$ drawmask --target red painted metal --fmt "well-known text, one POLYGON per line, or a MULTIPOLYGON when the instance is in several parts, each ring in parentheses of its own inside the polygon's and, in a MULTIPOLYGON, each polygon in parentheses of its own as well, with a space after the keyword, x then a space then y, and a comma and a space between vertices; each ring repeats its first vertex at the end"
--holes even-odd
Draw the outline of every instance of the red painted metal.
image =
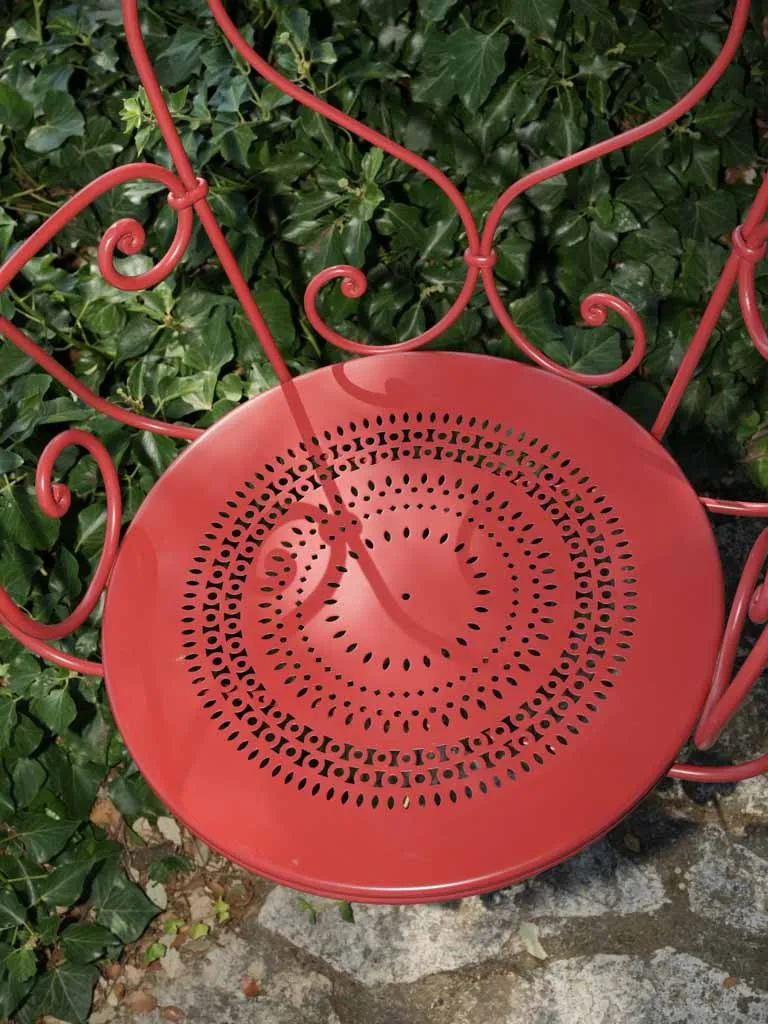
POLYGON ((99 440, 90 434, 78 429, 69 429, 58 435, 47 444, 41 456, 36 473, 36 494, 38 503, 45 514, 53 518, 61 518, 68 512, 71 502, 71 493, 66 485, 52 481, 55 463, 60 454, 70 445, 78 445, 90 452, 99 467, 106 489, 106 522, 103 549, 96 570, 84 596, 71 614, 56 625, 42 624, 34 620, 16 606, 4 587, 0 586, 0 621, 13 635, 36 653, 70 670, 87 674, 103 674, 102 666, 94 662, 89 662, 52 647, 47 641, 65 637, 79 628, 94 609, 103 591, 117 554, 121 521, 122 503, 118 475, 107 450, 99 440))
MULTIPOLYGON (((727 261, 694 335, 688 347, 652 429, 654 436, 662 438, 668 427, 716 326, 725 305, 742 271, 739 289, 742 308, 754 312, 754 293, 745 295, 745 283, 748 287, 755 268, 751 253, 760 243, 762 224, 768 214, 768 176, 762 182, 755 200, 743 224, 734 235, 735 246, 727 261)), ((759 323, 756 313, 749 323, 750 336, 755 340, 759 323)), ((766 350, 758 346, 761 354, 766 355, 766 350)))
MULTIPOLYGON (((143 162, 130 164, 106 172, 73 196, 12 253, 0 269, 0 293, 4 290, 21 269, 69 222, 104 193, 126 182, 141 179, 155 180, 167 186, 171 195, 183 192, 183 185, 173 173, 162 167, 143 162)), ((125 255, 138 253, 145 239, 143 227, 130 217, 122 219, 108 229, 99 247, 99 268, 104 277, 116 287, 133 290, 151 286, 164 279, 178 264, 188 244, 193 224, 191 209, 179 209, 177 230, 169 250, 151 270, 131 278, 118 272, 112 263, 116 249, 125 255)), ((176 426, 127 411, 101 398, 83 384, 4 316, 0 316, 0 332, 72 392, 97 411, 130 426, 184 439, 191 440, 200 435, 200 430, 186 426, 176 426)))
POLYGON ((452 202, 467 238, 465 281, 447 313, 426 331, 390 345, 362 345, 324 323, 316 306, 319 290, 337 280, 345 297, 360 298, 368 288, 364 270, 346 265, 325 268, 308 283, 304 302, 309 322, 325 341, 368 359, 332 366, 294 381, 240 271, 184 149, 145 50, 136 0, 122 0, 127 42, 176 170, 138 162, 105 173, 62 205, 0 268, 0 290, 76 215, 109 190, 141 177, 162 183, 178 222, 169 250, 145 273, 128 277, 114 260, 143 250, 145 229, 131 217, 108 227, 97 250, 103 278, 124 291, 154 286, 181 263, 197 215, 281 384, 205 431, 132 413, 98 397, 5 317, 0 332, 92 408, 125 424, 194 442, 153 488, 118 549, 120 494, 117 474, 102 444, 81 430, 66 430, 43 451, 37 475, 38 501, 48 515, 65 515, 70 492, 51 481, 56 457, 71 443, 85 447, 97 461, 105 484, 108 524, 103 553, 84 598, 59 625, 37 624, 0 589, 0 623, 29 648, 68 670, 101 675, 105 668, 52 646, 83 624, 108 582, 103 628, 106 680, 118 722, 138 763, 165 802, 212 846, 267 876, 322 894, 377 901, 440 899, 481 891, 522 878, 557 862, 609 829, 662 775, 707 782, 740 780, 768 770, 768 756, 719 768, 672 763, 692 729, 697 746, 710 747, 768 662, 768 630, 734 674, 735 655, 745 621, 768 619, 768 589, 760 582, 768 549, 768 529, 751 552, 723 633, 720 569, 706 512, 766 517, 768 504, 695 496, 660 442, 735 286, 754 347, 768 358, 768 338, 755 301, 754 271, 768 248, 768 178, 733 237, 731 253, 650 433, 585 388, 615 384, 637 368, 647 347, 642 320, 626 301, 602 292, 585 297, 580 311, 586 325, 603 325, 612 311, 630 328, 632 349, 624 364, 605 374, 580 374, 554 364, 515 325, 496 286, 494 241, 510 205, 531 187, 661 131, 692 108, 717 82, 735 53, 748 18, 749 1, 737 0, 724 47, 702 80, 668 111, 638 127, 530 173, 501 194, 480 230, 458 188, 431 163, 302 89, 271 68, 244 39, 219 0, 207 2, 228 41, 263 78, 297 101, 427 176, 452 202), (499 323, 538 369, 486 357, 416 352, 458 321, 480 279, 499 323))
POLYGON ((456 897, 516 881, 572 853, 617 822, 666 770, 693 727, 714 670, 723 620, 721 570, 707 515, 674 461, 646 431, 600 396, 535 368, 466 354, 417 352, 374 356, 321 369, 258 397, 221 420, 181 456, 155 486, 126 533, 107 593, 103 629, 107 687, 121 734, 159 797, 204 840, 257 872, 309 891, 353 899, 418 900, 456 897))

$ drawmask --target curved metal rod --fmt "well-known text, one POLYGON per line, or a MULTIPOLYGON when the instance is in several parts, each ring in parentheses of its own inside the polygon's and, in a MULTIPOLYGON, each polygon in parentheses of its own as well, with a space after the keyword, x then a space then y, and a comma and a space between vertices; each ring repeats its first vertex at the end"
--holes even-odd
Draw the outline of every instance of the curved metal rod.
POLYGON ((768 754, 736 765, 720 766, 702 766, 680 763, 675 763, 666 773, 668 777, 680 779, 686 781, 714 784, 719 783, 731 783, 747 780, 768 772, 768 754))
POLYGON ((488 291, 488 279, 484 274, 484 281, 490 304, 500 323, 522 351, 538 365, 576 383, 591 387, 608 386, 626 377, 638 367, 646 352, 646 338, 644 326, 637 312, 624 300, 608 293, 592 293, 581 302, 580 313, 589 326, 605 325, 609 309, 618 313, 630 327, 633 339, 632 350, 627 360, 615 370, 599 374, 582 373, 565 368, 552 360, 534 346, 510 317, 493 283, 488 291))
MULTIPOLYGON (((728 619, 711 686, 694 737, 694 744, 701 749, 710 748, 756 682, 768 662, 768 626, 764 629, 739 670, 733 677, 732 672, 747 615, 754 623, 764 623, 768 618, 768 588, 765 583, 757 585, 768 555, 768 528, 762 532, 753 546, 742 574, 728 619)), ((715 782, 739 781, 768 771, 768 754, 736 766, 702 766, 674 764, 668 774, 673 777, 694 781, 715 782)))
POLYGON ((314 276, 307 286, 304 297, 305 311, 312 326, 325 340, 346 351, 362 355, 370 355, 409 351, 421 347, 441 334, 456 322, 474 292, 478 277, 478 270, 471 266, 459 295, 449 310, 440 320, 422 334, 398 343, 379 345, 369 345, 347 338, 328 326, 322 319, 317 309, 316 303, 318 292, 330 280, 340 278, 342 294, 348 298, 359 298, 367 291, 367 278, 363 271, 348 265, 337 265, 323 270, 314 276))
POLYGON ((756 296, 755 279, 756 264, 764 258, 768 249, 768 223, 763 223, 754 229, 746 239, 741 227, 736 227, 732 237, 734 251, 740 260, 738 275, 738 290, 743 319, 753 344, 764 358, 768 359, 768 335, 762 322, 756 296))
POLYGON ((90 673, 99 666, 52 648, 46 641, 61 639, 81 626, 94 609, 103 591, 117 554, 122 512, 122 503, 118 476, 110 456, 103 444, 95 436, 78 429, 69 429, 58 435, 45 446, 36 473, 36 494, 38 503, 45 514, 58 519, 66 515, 71 503, 71 492, 65 484, 52 482, 55 461, 66 448, 76 444, 86 449, 96 461, 104 482, 106 494, 106 520, 104 544, 96 569, 83 597, 73 612, 57 624, 45 624, 37 622, 16 605, 4 587, 0 586, 0 622, 21 642, 34 651, 65 667, 90 673))
MULTIPOLYGON (((739 45, 748 19, 750 0, 736 0, 736 6, 728 34, 720 53, 706 74, 687 94, 666 111, 643 124, 556 161, 527 175, 508 188, 497 201, 487 217, 483 230, 480 250, 483 257, 491 257, 494 238, 502 217, 511 203, 531 188, 557 175, 591 162, 643 139, 665 128, 685 114, 711 90, 732 60, 739 45)), ((591 386, 614 383, 626 377, 636 366, 642 356, 639 337, 633 325, 633 350, 629 359, 620 367, 610 373, 597 375, 581 374, 559 366, 543 354, 525 335, 510 317, 498 293, 490 265, 481 269, 483 283, 491 305, 502 326, 526 355, 540 366, 558 373, 568 379, 591 386)), ((598 296, 589 296, 584 302, 592 302, 598 296)))
POLYGON ((753 257, 754 247, 751 242, 768 213, 768 175, 763 180, 743 224, 732 236, 732 249, 691 341, 688 346, 651 430, 652 435, 658 439, 662 438, 670 423, 716 326, 727 301, 743 267, 744 260, 750 261, 753 257))
POLYGON ((70 671, 85 675, 104 677, 104 668, 100 662, 89 661, 63 651, 41 640, 31 637, 0 617, 0 622, 11 636, 35 654, 53 664, 70 671))
MULTIPOLYGON (((179 178, 166 168, 146 162, 137 162, 107 171, 75 194, 18 247, 0 268, 0 292, 5 289, 17 273, 65 226, 95 200, 116 186, 138 179, 155 180, 169 189, 169 198, 183 198, 184 187, 179 178)), ((115 250, 132 255, 141 249, 145 236, 143 228, 133 218, 123 218, 108 228, 100 243, 98 260, 100 271, 108 282, 119 288, 134 290, 152 286, 165 278, 178 264, 184 254, 191 235, 193 215, 189 206, 179 205, 177 209, 177 227, 170 248, 150 270, 132 277, 118 273, 113 262, 115 250)), ((164 435, 190 440, 200 436, 203 431, 197 428, 170 424, 125 410, 101 398, 69 372, 6 318, 0 315, 0 332, 62 384, 97 411, 123 423, 164 435)))
POLYGON ((762 532, 753 546, 741 577, 729 616, 710 691, 693 739, 698 748, 707 749, 713 745, 721 731, 738 708, 768 662, 768 630, 763 631, 735 677, 730 678, 747 615, 756 623, 764 622, 767 618, 764 590, 757 584, 768 554, 768 527, 762 532))
POLYGON ((291 375, 231 250, 203 192, 198 192, 201 182, 196 176, 173 121, 144 44, 138 11, 138 0, 122 0, 121 6, 127 42, 137 71, 165 141, 183 184, 182 202, 190 199, 227 276, 260 343, 280 382, 291 380, 291 375))
POLYGON ((715 498, 703 496, 698 499, 711 512, 742 517, 759 518, 768 517, 768 502, 750 502, 715 498))
MULTIPOLYGON (((74 194, 27 239, 18 247, 0 268, 0 290, 1 292, 29 260, 33 257, 64 227, 76 216, 106 192, 126 182, 141 179, 157 181, 168 189, 170 194, 183 194, 183 185, 177 176, 164 167, 147 162, 135 162, 107 171, 74 194)), ((109 282, 119 288, 137 290, 152 286, 167 277, 178 264, 185 252, 192 230, 193 216, 190 208, 177 206, 177 229, 170 247, 157 264, 147 272, 130 277, 117 272, 112 262, 116 248, 128 256, 139 252, 144 242, 144 229, 134 218, 123 218, 108 228, 99 247, 99 270, 109 282)))
MULTIPOLYGON (((293 99, 419 171, 435 183, 448 198, 458 213, 467 235, 469 255, 479 255, 479 233, 470 209, 457 187, 439 170, 426 160, 291 82, 273 68, 247 43, 226 11, 221 0, 208 0, 208 5, 217 23, 233 47, 265 80, 293 99)), ((325 340, 346 350, 363 354, 405 351, 420 347, 452 326, 463 311, 476 285, 478 268, 470 264, 463 288, 451 307, 431 329, 409 339, 387 346, 366 346, 346 338, 326 325, 317 312, 315 299, 319 288, 331 279, 342 278, 342 290, 348 298, 359 298, 366 290, 367 280, 363 271, 344 264, 321 271, 308 285, 305 295, 305 308, 311 324, 325 340)))

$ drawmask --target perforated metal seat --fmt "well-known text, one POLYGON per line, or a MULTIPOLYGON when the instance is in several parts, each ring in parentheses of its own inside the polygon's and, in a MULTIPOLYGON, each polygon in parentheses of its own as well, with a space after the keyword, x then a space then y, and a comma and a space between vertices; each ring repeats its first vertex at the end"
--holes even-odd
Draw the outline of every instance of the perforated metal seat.
POLYGON ((350 898, 406 900, 457 896, 518 880, 573 852, 618 821, 669 766, 689 734, 711 678, 722 626, 720 566, 709 525, 697 497, 662 447, 624 414, 589 391, 535 369, 480 356, 418 353, 373 358, 317 371, 239 408, 193 445, 158 482, 127 533, 108 590, 104 626, 106 679, 119 727, 137 761, 165 803, 213 846, 259 873, 306 890, 350 898))
POLYGON ((2 315, 0 332, 83 400, 124 424, 194 442, 158 480, 120 543, 121 505, 118 475, 102 442, 82 430, 66 430, 45 447, 37 472, 37 496, 48 515, 65 515, 71 495, 53 476, 55 460, 68 445, 83 446, 96 458, 108 495, 105 549, 84 598, 62 623, 35 623, 0 586, 0 622, 23 643, 60 666, 105 677, 117 722, 137 763, 164 802, 210 845, 265 876, 323 895, 373 901, 445 899, 500 887, 549 867, 607 831, 664 775, 711 781, 737 780, 768 770, 768 755, 740 765, 714 768, 672 763, 693 729, 696 744, 709 747, 768 662, 768 631, 763 631, 737 673, 732 671, 744 621, 768 620, 768 591, 759 582, 768 548, 765 529, 749 556, 724 630, 721 570, 706 512, 768 516, 768 505, 697 497, 661 441, 733 288, 737 285, 745 322, 756 349, 768 357, 768 339, 755 304, 754 269, 768 247, 768 178, 733 241, 733 250, 650 432, 586 387, 615 384, 639 366, 646 347, 642 318, 619 296, 588 295, 580 308, 586 324, 598 326, 617 313, 633 336, 626 362, 610 372, 590 376, 557 366, 515 325, 495 285, 493 241, 507 207, 530 187, 652 134, 688 111, 721 76, 740 42, 750 3, 738 0, 725 47, 703 79, 667 113, 532 173, 500 195, 480 232, 461 192, 434 166, 287 81, 252 51, 217 0, 208 5, 229 41, 264 78, 303 104, 408 164, 433 181, 455 206, 467 238, 465 282, 439 323, 388 350, 344 337, 321 320, 318 291, 338 279, 346 298, 361 298, 367 282, 359 267, 331 266, 307 284, 306 317, 325 342, 365 356, 293 379, 206 200, 207 183, 194 174, 146 54, 135 0, 122 0, 129 46, 177 170, 142 162, 108 171, 63 204, 0 268, 0 290, 79 212, 121 182, 147 178, 165 187, 178 224, 172 244, 155 266, 130 279, 114 266, 114 255, 139 251, 145 231, 127 218, 108 227, 99 248, 99 267, 110 284, 129 291, 159 283, 180 263, 198 217, 280 383, 207 429, 165 423, 103 401, 2 315), (417 351, 457 321, 480 281, 502 329, 538 368, 484 356, 417 351), (104 665, 53 646, 85 622, 108 582, 103 623, 104 665))

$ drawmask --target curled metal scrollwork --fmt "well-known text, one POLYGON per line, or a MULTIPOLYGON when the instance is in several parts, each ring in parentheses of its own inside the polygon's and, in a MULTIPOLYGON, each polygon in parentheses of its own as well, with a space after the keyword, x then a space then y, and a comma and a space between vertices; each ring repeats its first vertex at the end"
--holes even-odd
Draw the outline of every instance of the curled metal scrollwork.
MULTIPOLYGON (((470 252, 479 253, 479 234, 474 218, 464 197, 447 176, 428 161, 291 82, 268 64, 245 40, 227 13, 221 0, 207 0, 214 18, 229 41, 238 52, 265 80, 296 101, 417 170, 435 183, 447 197, 457 212, 466 233, 470 252)), ((365 345, 345 337, 328 326, 318 314, 316 299, 321 287, 334 279, 342 279, 342 293, 349 298, 360 298, 367 289, 367 278, 361 269, 343 265, 327 268, 317 274, 307 286, 304 300, 306 313, 311 324, 325 340, 347 351, 367 355, 416 349, 436 338, 456 322, 472 296, 478 279, 478 267, 468 264, 466 278, 459 294, 443 317, 428 330, 398 343, 380 346, 365 345)))
POLYGON ((104 446, 95 436, 78 429, 69 429, 58 435, 47 444, 38 463, 35 480, 37 501, 43 512, 53 518, 62 518, 70 508, 71 494, 66 484, 53 482, 53 472, 56 460, 66 448, 76 445, 86 449, 93 457, 99 468, 106 492, 106 519, 104 543, 96 569, 83 597, 72 612, 57 624, 46 624, 38 622, 17 606, 5 589, 0 585, 0 621, 13 635, 36 653, 63 667, 86 674, 102 675, 103 671, 99 663, 86 661, 52 646, 49 641, 61 639, 78 629, 93 611, 105 587, 117 554, 122 513, 122 500, 117 472, 109 454, 104 446))
MULTIPOLYGON (((175 206, 177 218, 176 231, 167 252, 147 271, 131 276, 122 273, 113 265, 116 251, 129 255, 139 253, 145 242, 144 228, 134 218, 122 218, 106 230, 99 245, 98 262, 101 273, 109 283, 123 290, 139 290, 153 285, 166 278, 182 259, 191 236, 194 215, 190 204, 183 201, 187 194, 180 179, 168 169, 148 162, 137 162, 107 171, 75 194, 12 253, 0 269, 0 292, 5 289, 18 272, 70 221, 103 194, 120 185, 141 179, 157 181, 168 189, 170 205, 175 206)), ((173 425, 125 410, 99 397, 59 364, 7 318, 0 316, 0 333, 13 342, 57 380, 97 411, 128 425, 187 440, 197 438, 203 431, 193 427, 173 425)))
POLYGON ((618 313, 632 330, 632 351, 624 363, 613 371, 597 374, 580 373, 561 366, 540 351, 511 318, 497 289, 493 274, 495 259, 493 243, 502 218, 511 203, 540 183, 627 146, 662 130, 688 112, 716 84, 735 54, 748 18, 749 0, 738 0, 726 42, 709 70, 689 92, 665 112, 636 127, 534 171, 511 186, 500 196, 487 218, 481 238, 465 200, 453 184, 432 164, 291 82, 269 65, 245 40, 227 13, 221 0, 207 0, 214 18, 234 48, 262 77, 291 98, 411 166, 435 182, 457 210, 469 240, 465 260, 469 269, 463 287, 446 314, 429 329, 404 341, 387 345, 368 345, 349 339, 324 322, 317 309, 319 289, 334 279, 340 279, 342 292, 347 298, 358 299, 367 291, 367 280, 363 270, 342 264, 319 271, 306 287, 304 303, 309 322, 325 340, 349 352, 364 354, 405 351, 423 346, 453 325, 464 311, 480 275, 492 308, 505 331, 533 362, 568 379, 593 387, 617 383, 636 369, 645 352, 645 336, 638 314, 622 299, 602 293, 588 296, 582 304, 582 315, 590 325, 604 323, 608 308, 618 313))

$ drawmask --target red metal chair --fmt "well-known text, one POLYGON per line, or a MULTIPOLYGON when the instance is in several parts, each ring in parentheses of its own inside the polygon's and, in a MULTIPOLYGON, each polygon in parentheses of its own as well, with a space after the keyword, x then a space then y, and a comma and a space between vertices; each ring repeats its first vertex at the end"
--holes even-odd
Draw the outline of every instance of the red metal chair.
POLYGON ((722 769, 675 764, 674 757, 691 733, 698 748, 710 747, 768 661, 766 630, 734 675, 736 649, 745 622, 768 619, 768 592, 758 582, 768 550, 767 529, 750 554, 724 630, 721 569, 707 513, 768 516, 768 504, 698 498, 661 441, 734 285, 755 347, 768 357, 768 341, 755 302, 754 272, 768 245, 768 180, 733 238, 732 252, 650 433, 590 389, 619 381, 636 369, 646 349, 643 324, 627 302, 606 293, 585 297, 581 315, 593 326, 618 313, 633 334, 632 356, 613 372, 593 376, 562 369, 539 351, 512 320, 494 284, 494 237, 508 205, 532 186, 658 132, 689 110, 718 80, 740 44, 749 0, 739 0, 723 50, 700 83, 661 117, 527 175, 500 196, 480 232, 462 195, 436 167, 287 81, 252 51, 218 0, 208 0, 214 18, 239 54, 279 90, 428 176, 453 202, 467 234, 466 280, 449 313, 423 334, 387 347, 348 340, 323 322, 315 304, 320 288, 337 279, 350 299, 363 295, 367 279, 357 267, 331 266, 308 283, 304 303, 311 325, 327 342, 364 357, 292 378, 247 287, 183 148, 144 48, 135 0, 123 0, 129 46, 176 169, 138 162, 109 171, 75 195, 16 251, 0 270, 0 289, 75 215, 116 185, 142 177, 163 183, 178 220, 173 244, 153 269, 130 279, 117 271, 112 258, 141 250, 145 232, 132 218, 111 225, 98 247, 100 272, 119 289, 151 288, 179 264, 198 216, 281 383, 204 431, 154 420, 104 402, 3 317, 0 331, 86 403, 126 425, 194 441, 158 481, 120 543, 121 500, 118 476, 102 443, 82 430, 66 430, 46 447, 37 470, 37 495, 46 514, 62 517, 70 504, 66 485, 52 482, 56 458, 70 444, 86 447, 99 464, 107 493, 109 522, 99 568, 77 610, 56 626, 34 622, 0 590, 0 620, 19 641, 57 665, 105 677, 116 720, 137 763, 165 804, 210 845, 261 875, 318 894, 366 901, 424 901, 483 892, 525 878, 576 852, 616 824, 664 774, 687 780, 734 781, 768 770, 768 756, 722 769), (456 321, 480 280, 501 325, 536 367, 477 355, 418 351, 456 321), (83 625, 106 586, 102 664, 82 661, 52 644, 83 625))

